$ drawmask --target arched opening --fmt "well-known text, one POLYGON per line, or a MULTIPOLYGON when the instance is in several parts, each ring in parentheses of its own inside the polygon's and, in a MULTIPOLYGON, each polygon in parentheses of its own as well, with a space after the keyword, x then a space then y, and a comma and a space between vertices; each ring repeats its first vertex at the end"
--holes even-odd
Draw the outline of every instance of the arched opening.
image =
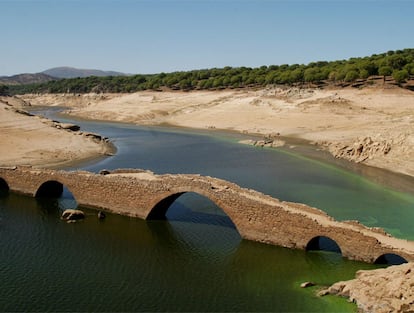
POLYGON ((7 195, 9 191, 9 187, 7 183, 4 179, 0 178, 0 197, 7 195))
POLYGON ((38 189, 35 195, 38 204, 41 210, 48 213, 55 213, 60 215, 64 210, 68 209, 77 208, 77 203, 73 195, 68 188, 61 183, 57 181, 47 181, 42 184, 38 189))
POLYGON ((4 190, 8 191, 9 189, 9 187, 6 181, 2 178, 0 178, 0 190, 4 190))
POLYGON ((167 232, 167 244, 171 244, 172 239, 184 253, 192 254, 197 253, 201 256, 209 257, 212 253, 216 255, 219 253, 225 255, 230 253, 239 246, 241 239, 240 234, 229 216, 218 206, 210 199, 200 194, 192 192, 178 192, 168 196, 156 204, 147 218, 147 224, 155 233, 159 234, 167 232))
POLYGON ((36 193, 35 197, 38 198, 56 198, 60 197, 63 193, 63 184, 57 181, 47 181, 40 186, 36 193))
POLYGON ((156 204, 147 217, 147 220, 156 220, 183 221, 194 223, 203 224, 219 225, 236 229, 235 225, 227 214, 211 200, 204 196, 194 192, 181 192, 170 195, 156 204))
POLYGON ((175 200, 185 193, 177 193, 171 195, 157 203, 155 206, 151 211, 147 217, 148 220, 153 220, 157 219, 158 220, 163 219, 167 219, 166 215, 168 210, 175 201, 175 200))
POLYGON ((332 252, 340 254, 342 254, 342 252, 339 246, 335 241, 328 237, 322 236, 319 236, 312 238, 309 242, 306 247, 306 251, 325 251, 332 252))
POLYGON ((386 253, 388 254, 384 254, 378 257, 374 263, 376 264, 391 265, 400 265, 404 263, 407 263, 407 260, 404 258, 396 254, 390 253, 386 253))

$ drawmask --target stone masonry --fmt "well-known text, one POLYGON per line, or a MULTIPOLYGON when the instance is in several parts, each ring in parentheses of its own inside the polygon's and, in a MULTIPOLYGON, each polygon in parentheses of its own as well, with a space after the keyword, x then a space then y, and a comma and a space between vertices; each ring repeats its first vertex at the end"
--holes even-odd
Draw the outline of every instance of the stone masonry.
POLYGON ((32 168, 33 167, 13 167, 9 168, 0 168, 0 187, 7 188, 11 191, 36 197, 41 190, 43 195, 49 190, 57 190, 65 185, 72 193, 78 205, 143 219, 162 217, 175 199, 187 192, 194 192, 208 198, 218 205, 232 220, 243 239, 251 240, 291 248, 306 249, 310 241, 316 237, 328 237, 338 244, 344 257, 367 262, 374 262, 383 255, 390 253, 399 255, 408 261, 414 261, 414 242, 393 238, 380 229, 366 227, 356 222, 338 222, 320 210, 301 204, 281 201, 253 190, 244 188, 228 181, 205 176, 185 174, 169 175, 156 175, 149 171, 133 169, 122 169, 111 171, 104 171, 99 174, 83 171, 68 171, 32 168))

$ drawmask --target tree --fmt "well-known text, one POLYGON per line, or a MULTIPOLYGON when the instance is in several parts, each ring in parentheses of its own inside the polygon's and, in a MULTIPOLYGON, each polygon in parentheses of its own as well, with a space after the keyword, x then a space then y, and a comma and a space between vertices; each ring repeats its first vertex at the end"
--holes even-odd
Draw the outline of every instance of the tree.
POLYGON ((307 68, 304 72, 304 78, 306 82, 314 82, 320 80, 319 75, 320 75, 320 71, 319 68, 315 67, 309 67, 311 68, 307 68))
POLYGON ((289 81, 290 83, 299 82, 303 81, 304 76, 304 72, 303 71, 301 68, 297 68, 295 69, 289 73, 289 81))
POLYGON ((396 82, 400 84, 401 83, 405 82, 409 77, 409 74, 407 70, 397 70, 392 73, 392 76, 396 82))
POLYGON ((389 55, 387 62, 390 67, 395 70, 398 69, 402 69, 403 66, 407 63, 404 57, 400 54, 395 54, 390 56, 389 55))
POLYGON ((370 76, 369 72, 365 69, 361 69, 359 72, 359 78, 366 79, 370 76))
POLYGON ((404 66, 404 69, 408 71, 409 74, 414 75, 414 62, 410 63, 409 63, 404 66))
POLYGON ((359 78, 359 73, 355 70, 351 70, 347 72, 345 76, 345 81, 350 82, 354 81, 359 78))
POLYGON ((328 76, 328 79, 331 81, 336 81, 338 76, 338 73, 335 71, 331 71, 328 76))
POLYGON ((388 76, 392 74, 392 68, 389 66, 381 66, 378 70, 378 74, 385 77, 386 76, 388 76))
POLYGON ((376 75, 378 72, 378 68, 375 63, 369 60, 364 60, 360 62, 359 61, 358 66, 361 74, 363 70, 364 71, 367 71, 363 73, 366 73, 369 75, 367 77, 372 75, 376 75))
POLYGON ((0 85, 0 96, 7 96, 9 92, 9 87, 5 85, 0 85))

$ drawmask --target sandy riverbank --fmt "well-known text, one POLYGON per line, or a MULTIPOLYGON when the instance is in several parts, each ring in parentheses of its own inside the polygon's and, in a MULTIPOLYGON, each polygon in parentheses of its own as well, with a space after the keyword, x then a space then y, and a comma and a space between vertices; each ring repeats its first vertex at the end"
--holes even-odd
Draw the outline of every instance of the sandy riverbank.
POLYGON ((117 121, 148 125, 167 124, 200 129, 222 129, 254 134, 271 135, 302 138, 316 143, 338 157, 386 169, 395 172, 414 176, 414 92, 396 87, 378 87, 326 89, 271 88, 256 91, 248 90, 169 92, 144 91, 132 94, 44 95, 27 95, 22 97, 34 105, 68 105, 70 115, 91 119, 117 121))
POLYGON ((0 166, 31 165, 35 166, 52 167, 67 165, 112 154, 115 149, 107 139, 99 137, 99 135, 86 133, 76 130, 76 125, 72 125, 59 123, 43 118, 32 116, 25 111, 25 103, 14 98, 0 97, 0 166))

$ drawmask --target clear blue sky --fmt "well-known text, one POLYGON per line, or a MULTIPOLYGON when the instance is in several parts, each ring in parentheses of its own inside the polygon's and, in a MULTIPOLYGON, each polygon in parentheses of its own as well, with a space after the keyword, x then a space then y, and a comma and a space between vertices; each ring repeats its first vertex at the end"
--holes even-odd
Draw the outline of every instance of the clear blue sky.
POLYGON ((165 0, 43 0, 0 0, 0 76, 28 72, 37 72, 58 66, 68 66, 120 71, 130 73, 153 73, 228 66, 247 66, 252 67, 275 64, 306 64, 313 61, 346 59, 405 48, 414 48, 414 0, 327 0, 323 1, 307 0, 189 0, 185 1, 165 0))

